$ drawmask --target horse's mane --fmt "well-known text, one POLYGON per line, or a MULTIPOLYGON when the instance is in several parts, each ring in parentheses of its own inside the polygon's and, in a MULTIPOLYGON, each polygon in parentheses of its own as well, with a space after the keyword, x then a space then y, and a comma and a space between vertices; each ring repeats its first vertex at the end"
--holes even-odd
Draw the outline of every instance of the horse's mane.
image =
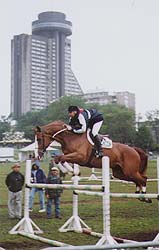
POLYGON ((65 123, 63 121, 59 120, 55 121, 54 121, 43 126, 41 127, 45 129, 46 128, 52 127, 53 125, 56 126, 61 126, 62 127, 65 123))

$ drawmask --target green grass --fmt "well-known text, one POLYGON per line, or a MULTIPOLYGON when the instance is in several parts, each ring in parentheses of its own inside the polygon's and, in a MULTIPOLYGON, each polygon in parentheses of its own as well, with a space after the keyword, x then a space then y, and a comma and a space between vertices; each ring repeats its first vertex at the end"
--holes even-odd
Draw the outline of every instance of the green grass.
MULTIPOLYGON (((116 198, 111 200, 111 234, 115 236, 137 240, 151 240, 159 229, 159 218, 158 214, 159 210, 158 202, 154 199, 152 204, 149 204, 141 202, 136 199, 128 199, 116 198)), ((61 210, 62 220, 50 219, 46 219, 46 215, 38 213, 39 208, 38 197, 35 199, 34 212, 30 213, 33 220, 44 232, 42 236, 59 241, 74 245, 86 245, 95 244, 98 240, 97 238, 87 235, 79 234, 71 232, 67 233, 60 233, 58 230, 72 214, 72 192, 68 190, 65 190, 62 195, 61 200, 61 210)), ((7 198, 7 189, 4 182, 6 176, 11 170, 11 164, 0 164, 0 223, 1 227, 0 234, 0 246, 5 248, 14 250, 18 249, 22 250, 25 249, 39 249, 48 245, 36 241, 25 238, 21 236, 7 234, 8 232, 18 221, 8 219, 7 198)), ((102 199, 99 197, 79 195, 79 215, 87 225, 91 227, 93 231, 99 232, 103 233, 102 214, 102 199)), ((122 183, 111 183, 111 192, 135 192, 135 185, 122 183)), ((156 178, 156 162, 154 161, 149 163, 148 174, 148 178, 156 178)), ((148 182, 147 187, 147 193, 157 193, 157 184, 154 182, 148 182)), ((91 172, 90 168, 81 168, 82 176, 90 176, 91 172)), ((48 163, 42 163, 42 166, 47 174, 48 169, 48 163)), ((21 167, 21 172, 25 173, 25 166, 23 163, 21 167)), ((71 177, 67 177, 68 180, 71 177)))

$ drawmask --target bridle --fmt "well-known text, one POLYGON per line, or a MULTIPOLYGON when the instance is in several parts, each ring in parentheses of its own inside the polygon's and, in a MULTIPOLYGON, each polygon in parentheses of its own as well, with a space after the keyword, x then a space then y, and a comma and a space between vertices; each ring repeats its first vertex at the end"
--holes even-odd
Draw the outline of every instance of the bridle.
POLYGON ((44 154, 46 150, 45 145, 45 138, 46 136, 51 138, 51 140, 50 145, 51 143, 57 135, 67 130, 67 128, 64 128, 60 130, 55 133, 56 134, 51 135, 44 131, 44 130, 38 133, 42 134, 41 135, 42 145, 43 150, 39 150, 37 135, 35 135, 35 145, 37 145, 37 147, 35 147, 35 151, 38 150, 38 153, 44 154))

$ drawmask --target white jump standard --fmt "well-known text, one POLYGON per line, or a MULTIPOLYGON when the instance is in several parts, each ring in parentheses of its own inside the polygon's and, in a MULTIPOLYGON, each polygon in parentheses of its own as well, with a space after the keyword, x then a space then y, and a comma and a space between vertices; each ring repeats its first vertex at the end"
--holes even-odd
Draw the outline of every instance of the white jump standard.
MULTIPOLYGON (((29 216, 29 188, 25 187, 25 191, 24 208, 24 217, 8 232, 11 234, 17 234, 20 232, 18 231, 23 231, 27 233, 34 234, 34 233, 39 234, 44 232, 33 222, 29 216)), ((25 184, 28 181, 26 180, 30 180, 31 176, 31 160, 27 160, 26 163, 25 184)))
MULTIPOLYGON (((122 244, 118 244, 115 237, 114 239, 110 233, 110 197, 131 198, 154 198, 159 199, 159 194, 128 194, 110 193, 109 166, 109 158, 105 156, 102 159, 102 185, 78 185, 78 176, 74 177, 74 185, 58 184, 34 184, 30 183, 31 169, 31 161, 28 160, 26 166, 26 183, 28 187, 33 187, 55 189, 60 188, 62 189, 75 190, 76 194, 73 194, 73 216, 58 230, 65 232, 70 231, 81 232, 85 232, 89 234, 94 236, 101 237, 99 241, 97 242, 96 247, 98 248, 111 245, 115 246, 114 250, 115 249, 122 248, 123 244, 127 244, 128 240, 121 239, 126 243, 122 244), (78 215, 78 195, 76 195, 81 193, 89 195, 93 195, 102 196, 103 204, 103 234, 97 233, 95 232, 91 232, 90 228, 82 221, 78 215), (93 190, 98 190, 96 191, 90 192, 93 190)), ((66 246, 65 243, 58 242, 41 237, 34 235, 34 233, 42 233, 42 232, 29 217, 29 211, 28 207, 29 197, 29 190, 27 187, 25 190, 25 200, 24 217, 9 233, 15 233, 23 235, 33 239, 37 239, 47 243, 51 244, 52 241, 52 245, 61 246, 66 246), (35 230, 32 228, 35 227, 35 230)), ((159 244, 159 233, 152 242, 154 246, 155 245, 159 244)), ((148 249, 158 249, 158 248, 149 247, 148 249)), ((128 241, 130 242, 134 243, 134 241, 128 241)), ((141 242, 141 247, 143 243, 145 242, 141 242)), ((71 246, 70 249, 74 249, 71 246)))

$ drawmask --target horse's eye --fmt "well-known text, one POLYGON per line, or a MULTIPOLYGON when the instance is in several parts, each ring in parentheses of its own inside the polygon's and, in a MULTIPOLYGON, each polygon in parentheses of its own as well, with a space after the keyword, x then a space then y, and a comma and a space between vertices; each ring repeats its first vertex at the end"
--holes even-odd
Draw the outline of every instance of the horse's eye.
POLYGON ((41 138, 37 138, 37 140, 40 144, 41 141, 41 138))

